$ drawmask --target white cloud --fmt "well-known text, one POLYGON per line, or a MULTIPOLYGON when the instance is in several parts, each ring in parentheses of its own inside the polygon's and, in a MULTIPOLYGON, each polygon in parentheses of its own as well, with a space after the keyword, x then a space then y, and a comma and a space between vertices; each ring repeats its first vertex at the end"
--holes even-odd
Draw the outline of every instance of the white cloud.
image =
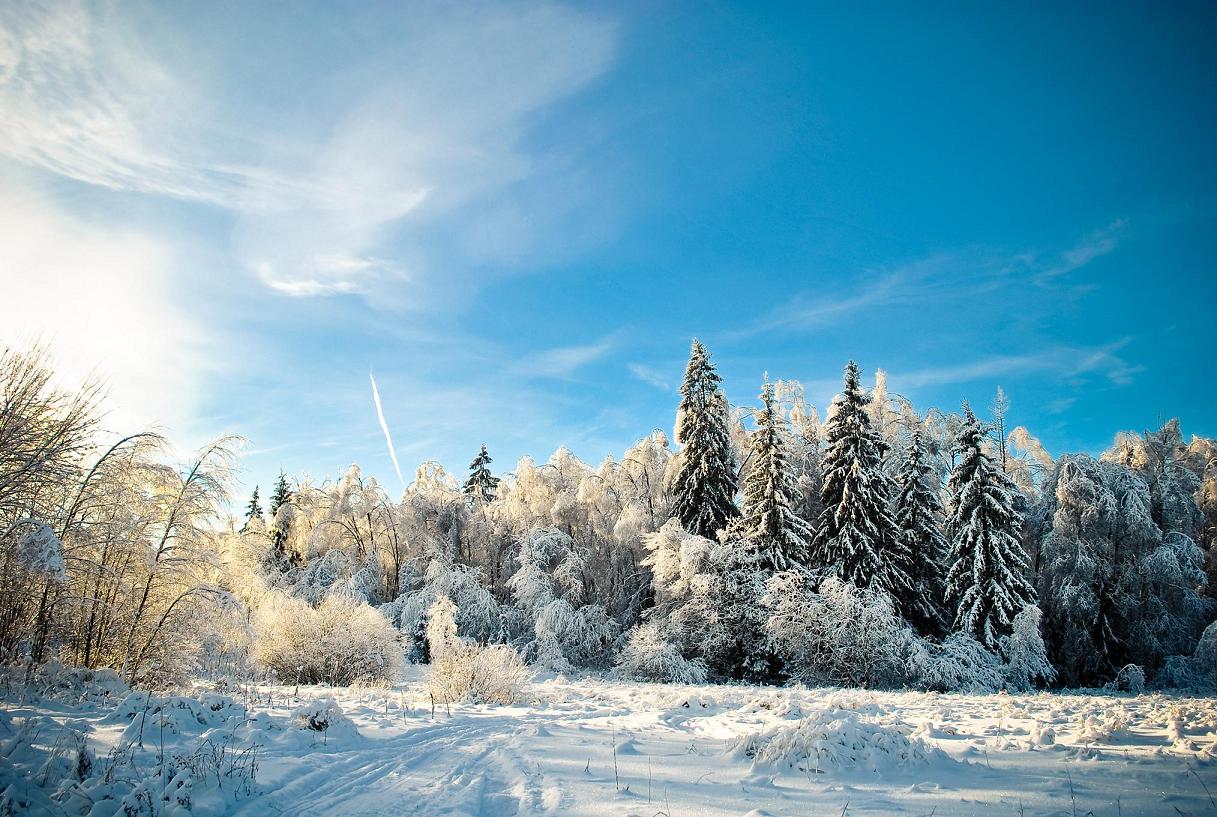
POLYGON ((594 344, 557 347, 527 355, 511 367, 513 372, 523 375, 539 377, 566 378, 571 376, 578 370, 604 357, 614 348, 615 342, 610 338, 594 344))
POLYGON ((671 382, 666 374, 648 365, 634 362, 629 362, 627 367, 633 377, 662 391, 671 391, 671 382))
POLYGON ((997 356, 962 363, 889 374, 889 382, 899 389, 913 389, 927 386, 971 382, 988 378, 1031 372, 1050 372, 1065 380, 1077 380, 1093 375, 1103 377, 1113 385, 1129 385, 1136 373, 1144 370, 1143 366, 1129 364, 1115 353, 1130 343, 1131 337, 1122 339, 1096 347, 1056 346, 1025 354, 997 356))
POLYGON ((51 347, 60 384, 73 388, 90 376, 100 376, 108 385, 106 428, 125 433, 154 424, 167 425, 179 440, 189 426, 201 386, 200 375, 211 369, 214 351, 204 339, 203 328, 178 297, 169 271, 175 267, 173 249, 144 234, 85 225, 27 192, 17 192, 10 185, 0 190, 0 343, 23 349, 38 341, 51 347))
MULTIPOLYGON (((558 171, 544 165, 523 145, 530 126, 547 107, 587 86, 610 67, 616 46, 617 26, 591 13, 551 2, 441 6, 422 4, 383 9, 377 18, 378 38, 356 39, 340 26, 327 30, 324 50, 310 43, 260 55, 236 54, 247 71, 252 64, 275 103, 253 115, 229 102, 226 88, 240 78, 222 75, 229 36, 202 44, 129 7, 97 8, 71 0, 0 4, 0 156, 90 184, 215 204, 238 214, 233 249, 240 263, 275 291, 294 296, 364 293, 375 306, 418 305, 455 278, 454 270, 426 263, 426 240, 442 234, 442 243, 483 259, 496 254, 485 242, 497 235, 505 255, 518 255, 542 219, 519 218, 519 196, 501 213, 486 204, 505 190, 558 171), (476 202, 477 217, 454 218, 456 210, 476 202), (318 90, 319 66, 330 94, 318 90), (212 53, 205 62, 193 56, 196 49, 212 53)), ((259 26, 256 9, 242 8, 223 31, 233 35, 259 26)), ((564 205, 551 196, 536 211, 548 213, 564 205)))
POLYGON ((1127 219, 1118 219, 1105 227, 1095 230, 1073 246, 1062 252, 1058 258, 1039 272, 1035 278, 1037 284, 1045 284, 1086 266, 1095 260, 1113 252, 1117 247, 1127 226, 1127 219))

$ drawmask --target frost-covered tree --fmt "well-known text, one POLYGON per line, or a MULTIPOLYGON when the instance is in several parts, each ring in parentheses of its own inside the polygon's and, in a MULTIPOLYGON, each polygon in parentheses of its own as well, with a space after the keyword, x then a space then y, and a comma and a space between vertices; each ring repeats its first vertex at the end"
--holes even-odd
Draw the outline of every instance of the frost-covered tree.
POLYGON ((557 529, 536 528, 522 538, 517 558, 519 569, 507 583, 518 606, 518 620, 526 631, 520 642, 527 657, 556 671, 565 671, 574 667, 603 666, 609 659, 610 648, 620 632, 619 624, 610 617, 601 605, 585 603, 587 596, 586 555, 567 534, 557 529))
POLYGON ((894 521, 903 540, 903 550, 910 555, 909 573, 911 584, 907 591, 899 591, 899 605, 905 616, 921 634, 940 634, 946 625, 941 604, 943 589, 942 567, 948 548, 942 529, 942 506, 939 497, 939 484, 926 460, 921 430, 917 428, 912 433, 897 478, 899 489, 893 508, 894 521))
POLYGON ((860 589, 835 577, 828 578, 814 590, 802 571, 785 571, 769 579, 764 602, 771 611, 766 627, 769 636, 786 661, 787 670, 795 678, 805 682, 871 686, 899 684, 903 678, 904 657, 913 634, 894 608, 890 595, 877 589, 860 589))
POLYGON ((492 475, 489 469, 489 464, 493 461, 483 443, 478 454, 470 465, 470 474, 463 486, 463 492, 473 500, 477 502, 488 503, 492 501, 499 482, 498 478, 492 475))
POLYGON ((1188 653, 1207 618, 1208 603, 1199 592, 1204 583, 1203 554, 1191 539, 1178 531, 1163 530, 1155 519, 1151 486, 1135 470, 1115 460, 1097 461, 1087 455, 1066 455, 1045 481, 1041 514, 1047 522, 1041 524, 1039 585, 1050 652, 1066 684, 1109 682, 1119 668, 1132 662, 1155 670, 1168 655, 1188 653))
POLYGON ((835 398, 827 423, 828 450, 824 460, 823 509, 811 548, 811 567, 827 576, 834 576, 859 588, 879 588, 898 600, 907 599, 913 591, 910 573, 911 555, 890 513, 891 499, 896 492, 894 482, 884 469, 883 462, 888 446, 873 428, 867 409, 869 398, 861 387, 858 366, 851 360, 845 368, 843 392, 835 398))
POLYGON ((1024 608, 1036 602, 1035 592, 1027 577, 1027 560, 1019 538, 1021 520, 1014 507, 1014 485, 983 451, 985 430, 965 402, 963 425, 959 432, 956 450, 958 461, 948 481, 951 504, 946 530, 950 548, 950 567, 947 573, 945 599, 948 610, 954 611, 954 629, 968 633, 989 650, 997 650, 1001 636, 1010 634, 1014 617, 1024 608))
POLYGON ((1042 612, 1037 606, 1032 605, 1025 608, 1016 615, 1012 623, 1011 635, 1001 637, 1000 652, 1005 659, 1003 671, 1006 688, 1015 691, 1027 691, 1043 683, 1051 683, 1056 677, 1056 672, 1049 661, 1041 630, 1042 612))
POLYGON ((750 546, 756 554, 757 567, 767 576, 776 572, 804 565, 808 557, 808 545, 812 532, 808 523, 795 512, 799 491, 787 459, 782 418, 775 411, 773 385, 766 380, 761 395, 762 405, 756 416, 756 427, 751 436, 749 457, 750 467, 744 486, 742 509, 743 527, 750 546))
POLYGON ((263 511, 260 503, 259 492, 259 486, 255 485, 252 495, 246 506, 245 519, 241 532, 245 532, 250 526, 255 519, 262 523, 264 522, 263 511))
POLYGON ((670 482, 674 498, 672 513, 689 532, 712 538, 739 514, 734 500, 738 489, 735 449, 731 440, 727 402, 719 386, 721 381, 703 345, 694 339, 681 391, 681 399, 676 420, 675 439, 682 447, 674 463, 675 468, 670 482))

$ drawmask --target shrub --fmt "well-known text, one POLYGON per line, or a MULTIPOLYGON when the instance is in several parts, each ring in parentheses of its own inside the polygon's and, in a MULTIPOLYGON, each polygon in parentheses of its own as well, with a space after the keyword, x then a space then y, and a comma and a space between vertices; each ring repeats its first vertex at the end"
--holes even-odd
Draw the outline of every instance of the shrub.
POLYGON ((404 661, 395 629, 386 618, 362 600, 342 594, 328 595, 316 609, 303 601, 276 592, 258 611, 255 620, 255 658, 273 671, 286 683, 328 683, 334 685, 384 683, 396 678, 404 661))
POLYGON ((441 656, 433 660, 427 680, 427 687, 436 703, 447 704, 464 701, 475 704, 486 703, 507 705, 519 701, 524 687, 531 678, 531 673, 517 652, 508 645, 492 645, 484 647, 472 644, 459 643, 448 646, 441 656))
POLYGON ((652 622, 640 625, 633 629, 618 659, 617 673, 625 678, 644 681, 693 684, 706 682, 707 668, 700 659, 691 661, 683 657, 675 645, 664 638, 658 625, 652 622))

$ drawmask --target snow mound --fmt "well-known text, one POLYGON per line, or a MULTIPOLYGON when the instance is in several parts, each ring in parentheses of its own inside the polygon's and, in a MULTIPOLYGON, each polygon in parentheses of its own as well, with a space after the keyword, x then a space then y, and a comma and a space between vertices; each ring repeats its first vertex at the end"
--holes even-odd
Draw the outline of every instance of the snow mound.
POLYGON ((294 710, 292 714, 292 721, 297 728, 311 731, 324 735, 328 738, 336 736, 351 736, 359 734, 355 724, 343 711, 334 698, 320 698, 306 703, 294 710))
POLYGON ((212 729, 231 729, 248 719, 245 707, 224 696, 213 694, 203 694, 197 698, 186 696, 156 696, 140 690, 126 696, 105 720, 118 723, 127 722, 122 738, 123 743, 142 742, 154 735, 200 735, 212 729))
POLYGON ((735 742, 729 751, 735 757, 751 759, 754 768, 793 768, 803 772, 829 773, 836 771, 852 771, 877 772, 924 765, 930 762, 953 763, 947 755, 917 738, 911 738, 899 729, 861 718, 854 710, 825 709, 808 715, 797 722, 746 735, 735 742))
MULTIPOLYGON (((101 703, 115 699, 127 691, 127 686, 113 669, 68 668, 58 660, 53 659, 35 668, 30 675, 28 689, 41 699, 48 699, 70 704, 91 703, 101 703)), ((14 687, 24 685, 27 667, 22 665, 7 667, 0 671, 0 676, 8 686, 14 687)))

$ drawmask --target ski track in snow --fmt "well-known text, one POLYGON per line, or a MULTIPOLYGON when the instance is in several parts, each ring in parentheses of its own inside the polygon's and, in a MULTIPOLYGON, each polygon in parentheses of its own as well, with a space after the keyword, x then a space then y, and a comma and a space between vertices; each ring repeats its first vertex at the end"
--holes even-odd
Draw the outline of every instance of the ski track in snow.
POLYGON ((260 817, 269 813, 307 817, 342 814, 348 817, 378 817, 382 815, 483 815, 487 817, 545 813, 544 803, 555 803, 554 788, 546 792, 523 765, 515 735, 523 728, 518 717, 493 716, 463 716, 453 722, 422 726, 396 737, 373 740, 358 748, 310 759, 311 770, 295 773, 291 781, 275 791, 245 804, 234 817, 260 817))
MULTIPOLYGON (((516 706, 456 706, 431 713, 419 669, 394 689, 257 687, 234 693, 233 718, 218 726, 182 720, 165 752, 188 753, 208 736, 236 747, 258 744, 259 768, 254 791, 236 795, 226 786, 223 803, 196 787, 196 817, 509 817, 516 815, 591 817, 799 817, 825 815, 1040 817, 1170 815, 1217 816, 1207 791, 1217 794, 1217 700, 1160 695, 1051 694, 971 695, 737 686, 675 686, 561 678, 538 681, 516 706), (345 714, 323 735, 300 728, 293 712, 332 696, 345 714), (756 758, 741 739, 749 734, 779 741, 778 761, 756 758), (789 747, 808 737, 824 752, 814 763, 788 764, 789 747), (897 762, 899 747, 915 747, 916 758, 897 762), (834 755, 853 758, 835 766, 834 755)), ((98 759, 118 745, 129 721, 110 715, 115 703, 78 706, 48 702, 7 706, 0 723, 35 717, 43 747, 56 745, 53 723, 85 730, 98 759)))

